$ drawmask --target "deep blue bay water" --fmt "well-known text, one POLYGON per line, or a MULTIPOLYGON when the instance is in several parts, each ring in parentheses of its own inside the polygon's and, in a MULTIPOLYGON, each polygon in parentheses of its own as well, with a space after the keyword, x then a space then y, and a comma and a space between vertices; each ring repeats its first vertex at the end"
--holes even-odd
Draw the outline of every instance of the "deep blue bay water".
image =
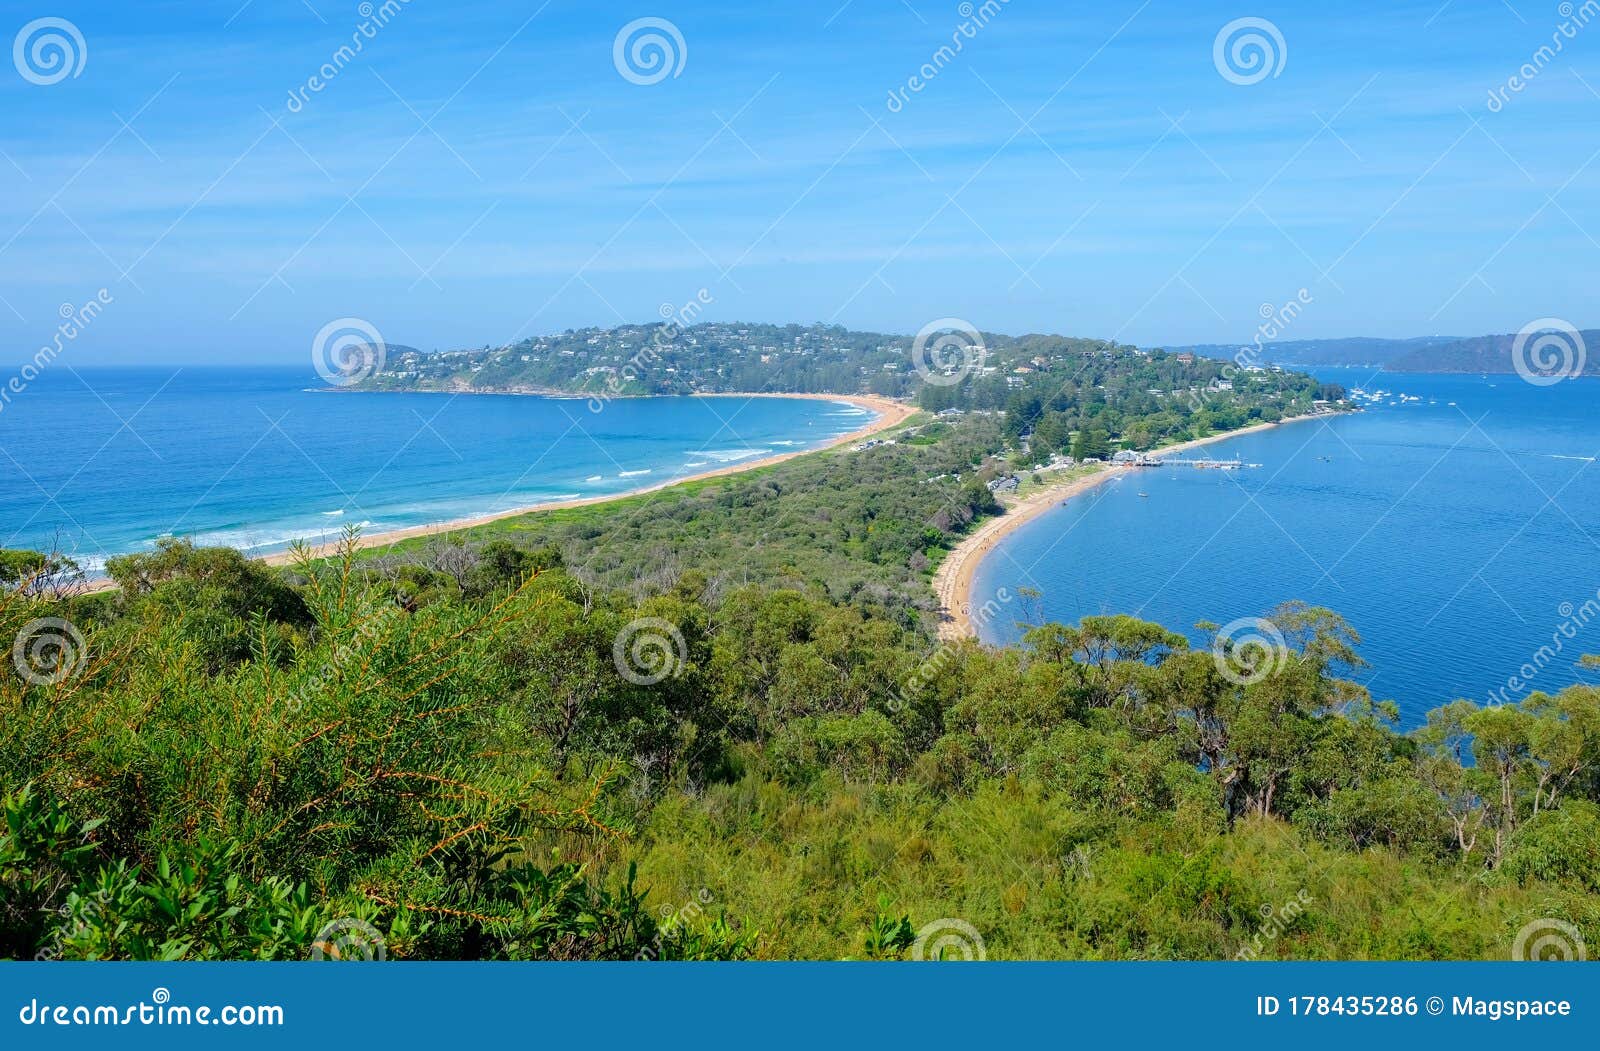
POLYGON ((762 457, 818 446, 870 423, 874 414, 844 402, 765 398, 661 398, 612 400, 594 413, 586 401, 524 396, 415 393, 332 393, 310 389, 321 381, 299 369, 52 369, 0 408, 0 547, 60 548, 94 569, 108 556, 149 549, 160 535, 177 535, 258 553, 278 550, 297 537, 313 542, 335 539, 345 524, 360 524, 367 534, 525 507, 548 500, 616 494, 762 457))
MULTIPOLYGON (((1208 446, 1204 455, 1263 464, 1259 469, 1224 471, 1171 467, 1130 472, 1038 517, 1003 540, 975 573, 974 609, 1003 588, 1037 587, 1045 618, 1066 622, 1097 613, 1132 613, 1206 641, 1194 624, 1265 615, 1282 601, 1298 599, 1338 611, 1361 635, 1368 667, 1354 676, 1380 698, 1398 701, 1403 727, 1418 725, 1427 710, 1457 698, 1515 703, 1533 688, 1553 692, 1582 679, 1573 665, 1582 652, 1600 653, 1600 620, 1583 610, 1600 588, 1600 382, 1586 377, 1539 389, 1511 376, 1408 375, 1319 368, 1322 379, 1392 393, 1360 414, 1296 423, 1208 446), (1553 659, 1536 657, 1560 635, 1562 649, 1553 659), (1509 685, 1531 662, 1535 675, 1525 684, 1509 685)), ((1015 642, 1027 611, 1013 600, 982 630, 986 642, 1015 642)))
MULTIPOLYGON (((1509 701, 1581 680, 1572 664, 1582 652, 1600 652, 1600 623, 1582 612, 1600 587, 1600 380, 1582 379, 1538 389, 1511 377, 1374 374, 1365 370, 1317 370, 1324 379, 1392 393, 1361 414, 1295 424, 1209 446, 1207 455, 1242 457, 1261 469, 1226 472, 1167 467, 1130 473, 1047 513, 1006 538, 978 569, 975 598, 979 604, 999 588, 1039 587, 1046 617, 1069 622, 1099 612, 1130 612, 1204 640, 1194 623, 1263 615, 1294 598, 1335 609, 1361 633, 1369 667, 1357 675, 1379 699, 1398 700, 1407 727, 1430 708, 1457 697, 1509 701), (1570 635, 1553 661, 1536 657, 1565 627, 1570 635), (1532 660, 1539 663, 1527 685, 1509 686, 1532 660)), ((93 569, 109 555, 149 549, 160 535, 177 535, 265 554, 296 538, 329 541, 348 523, 373 533, 518 508, 549 500, 615 494, 776 453, 815 447, 866 424, 871 414, 844 403, 795 399, 671 398, 615 400, 594 414, 584 401, 515 396, 324 393, 299 369, 138 369, 50 370, 0 409, 0 547, 63 547, 93 569)), ((1014 642, 1027 609, 1013 601, 983 630, 986 642, 1014 642)))

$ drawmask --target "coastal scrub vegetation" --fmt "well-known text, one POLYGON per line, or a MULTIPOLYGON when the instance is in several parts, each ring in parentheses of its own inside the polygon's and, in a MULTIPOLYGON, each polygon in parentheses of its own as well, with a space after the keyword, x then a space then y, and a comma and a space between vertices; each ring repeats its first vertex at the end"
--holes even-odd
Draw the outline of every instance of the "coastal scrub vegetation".
MULTIPOLYGON (((1030 626, 1018 649, 936 642, 927 568, 991 503, 999 418, 971 417, 901 430, 893 445, 827 453, 614 503, 503 521, 460 537, 311 559, 282 570, 176 539, 108 564, 118 589, 74 596, 28 586, 50 560, 18 554, 0 596, 0 633, 23 655, 0 681, 0 955, 19 958, 278 959, 340 953, 330 930, 360 929, 392 959, 652 959, 899 958, 916 955, 915 931, 959 917, 997 958, 1505 958, 1525 925, 1557 916, 1600 944, 1600 689, 1583 685, 1500 708, 1447 702, 1410 733, 1397 730, 1395 709, 1358 686, 1359 637, 1332 611, 1293 604, 1270 612, 1288 651, 1246 677, 1171 629, 1121 615, 1030 626)), ((1031 621, 1024 599, 1004 614, 1031 621)))
POLYGON ((386 548, 374 565, 406 588, 483 590, 471 577, 469 548, 493 541, 491 559, 510 549, 536 553, 540 567, 563 560, 568 572, 592 589, 621 589, 641 598, 677 587, 688 572, 698 573, 712 605, 732 588, 758 582, 770 587, 809 590, 835 601, 864 606, 907 626, 930 624, 936 605, 928 587, 929 572, 974 521, 1000 509, 987 483, 1011 469, 1011 461, 994 453, 1005 444, 997 418, 978 416, 897 428, 859 450, 827 452, 741 473, 697 481, 609 502, 499 520, 452 539, 414 539, 386 548))
POLYGON ((1078 459, 1109 457, 1116 448, 1143 450, 1312 413, 1319 403, 1336 404, 1347 396, 1341 386, 1323 383, 1308 375, 1160 351, 1145 352, 1112 344, 1034 335, 1003 343, 1011 367, 977 372, 957 384, 923 386, 918 393, 919 404, 932 411, 1002 411, 1005 436, 1039 463, 1058 453, 1078 459))

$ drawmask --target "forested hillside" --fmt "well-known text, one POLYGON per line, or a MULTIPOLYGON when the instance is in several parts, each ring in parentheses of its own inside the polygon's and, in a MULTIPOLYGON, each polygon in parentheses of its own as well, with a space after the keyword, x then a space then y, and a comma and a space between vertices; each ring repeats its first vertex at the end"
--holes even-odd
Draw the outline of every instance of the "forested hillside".
POLYGON ((588 329, 528 340, 512 346, 430 354, 411 351, 387 354, 382 371, 351 376, 355 389, 435 389, 554 392, 589 396, 595 408, 612 396, 747 392, 858 393, 911 396, 925 409, 1000 413, 1007 439, 1039 463, 1057 454, 1104 459, 1120 447, 1137 450, 1313 412, 1320 402, 1337 407, 1346 392, 1302 373, 1094 340, 1042 335, 1009 336, 972 330, 899 336, 850 331, 837 326, 779 326, 708 322, 686 328, 662 323, 609 329, 588 329))
MULTIPOLYGON (((1279 373, 1196 356, 1145 350, 1109 341, 1050 335, 1010 335, 963 330, 900 335, 854 331, 835 325, 776 325, 708 321, 690 326, 672 322, 585 329, 527 339, 511 345, 429 353, 390 346, 383 355, 362 355, 347 380, 358 389, 438 389, 554 392, 605 397, 713 392, 870 393, 916 397, 928 408, 943 408, 958 404, 997 409, 1020 387, 1034 387, 1045 400, 1075 399, 1079 391, 1142 397, 1145 411, 1154 411, 1156 398, 1180 397, 1188 411, 1200 406, 1191 394, 1224 395, 1232 392, 1206 389, 1239 376, 1276 390, 1279 373)), ((1310 380, 1297 376, 1281 390, 1298 393, 1310 380)))
MULTIPOLYGON (((1260 356, 1265 361, 1293 368, 1318 367, 1381 367, 1390 362, 1426 348, 1456 341, 1457 337, 1441 336, 1423 336, 1407 338, 1359 337, 1296 340, 1273 340, 1264 343, 1260 356)), ((1215 358, 1231 358, 1241 349, 1237 346, 1222 344, 1203 344, 1171 348, 1175 351, 1188 351, 1200 356, 1215 358)))
POLYGON ((1588 348, 1600 347, 1600 330, 1572 330, 1553 335, 1547 344, 1542 344, 1538 334, 1509 334, 1474 337, 1422 348, 1388 362, 1386 369, 1398 372, 1508 374, 1522 370, 1536 373, 1559 372, 1564 375, 1600 375, 1600 357, 1589 359, 1588 348))
MULTIPOLYGON (((1360 640, 1332 611, 1295 605, 1264 613, 1283 634, 1283 650, 1194 646, 1168 628, 1117 616, 1033 627, 1020 650, 934 642, 927 569, 991 504, 1000 418, 966 415, 862 451, 838 450, 612 504, 504 521, 477 532, 277 569, 178 541, 111 563, 119 590, 69 597, 37 584, 57 566, 14 554, 0 602, 0 634, 18 640, 15 674, 0 675, 0 954, 11 957, 241 959, 380 954, 390 959, 919 958, 933 930, 957 931, 967 949, 990 958, 1507 958, 1530 925, 1558 922, 1600 940, 1600 689, 1584 686, 1494 709, 1444 698, 1423 727, 1400 733, 1391 707, 1359 688, 1360 640)), ((999 596, 999 616, 1037 621, 1029 595, 999 596)))
POLYGON ((841 326, 702 323, 692 327, 665 322, 609 328, 589 328, 530 338, 511 345, 426 353, 386 346, 380 371, 362 370, 357 377, 366 389, 430 389, 525 390, 591 394, 602 397, 737 391, 848 392, 864 390, 898 397, 913 390, 919 381, 906 363, 909 338, 846 330, 841 326))

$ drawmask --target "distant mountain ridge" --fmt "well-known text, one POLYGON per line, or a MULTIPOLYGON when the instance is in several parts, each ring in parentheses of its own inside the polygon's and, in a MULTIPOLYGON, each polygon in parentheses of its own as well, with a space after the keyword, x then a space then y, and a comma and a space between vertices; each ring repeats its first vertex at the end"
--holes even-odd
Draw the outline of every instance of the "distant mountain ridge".
MULTIPOLYGON (((1336 367, 1368 367, 1392 372, 1510 374, 1518 371, 1514 355, 1517 333, 1469 337, 1430 336, 1396 339, 1361 337, 1267 342, 1257 356, 1262 362, 1297 368, 1336 367)), ((1600 375, 1600 330, 1578 331, 1581 349, 1567 336, 1538 351, 1536 342, 1528 344, 1524 354, 1535 354, 1532 366, 1538 371, 1583 362, 1583 375, 1600 375)), ((1174 352, 1188 352, 1208 358, 1232 359, 1244 348, 1222 343, 1171 347, 1174 352)))
MULTIPOLYGON (((1425 336, 1402 339, 1375 337, 1354 337, 1306 340, 1273 341, 1263 344, 1262 357, 1266 363, 1285 365, 1317 367, 1381 367, 1434 346, 1458 342, 1459 336, 1425 336)), ((1242 349, 1242 345, 1224 344, 1204 344, 1169 348, 1175 352, 1189 352, 1205 357, 1231 359, 1242 349)))
MULTIPOLYGON (((1517 333, 1474 337, 1422 348, 1386 364, 1387 371, 1404 372, 1504 374, 1518 372, 1514 351, 1517 333)), ((1583 330, 1578 333, 1582 346, 1574 345, 1570 337, 1564 337, 1541 353, 1530 344, 1524 351, 1533 358, 1529 364, 1542 371, 1557 365, 1575 365, 1581 360, 1583 375, 1600 375, 1600 330, 1583 330)))

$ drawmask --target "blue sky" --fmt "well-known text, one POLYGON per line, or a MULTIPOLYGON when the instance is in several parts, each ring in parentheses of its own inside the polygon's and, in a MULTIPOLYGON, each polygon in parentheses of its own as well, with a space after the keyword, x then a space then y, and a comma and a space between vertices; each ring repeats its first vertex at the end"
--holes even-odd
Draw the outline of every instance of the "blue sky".
POLYGON ((1600 173, 1600 7, 1574 13, 1530 0, 1349 4, 995 1, 988 14, 933 0, 828 0, 816 5, 406 2, 365 20, 357 3, 311 0, 115 4, 6 2, 0 8, 4 39, 45 15, 69 20, 84 40, 79 74, 42 86, 0 62, 0 345, 17 364, 55 337, 60 308, 107 291, 112 303, 70 347, 75 363, 303 362, 316 331, 336 317, 365 318, 390 342, 433 348, 482 345, 570 327, 647 320, 708 290, 707 318, 810 322, 909 332, 938 317, 961 317, 994 332, 1053 331, 1150 345, 1250 341, 1264 304, 1282 304, 1305 287, 1312 301, 1284 338, 1506 332, 1549 315, 1593 327, 1600 173), (625 23, 647 16, 670 21, 684 41, 678 75, 639 85, 618 72, 612 46, 625 23), (1270 21, 1283 40, 1278 76, 1235 84, 1212 61, 1221 27, 1246 15, 1270 21), (289 100, 363 23, 385 22, 323 87, 289 100), (1574 35, 1494 110, 1487 100, 1567 22, 1574 35), (966 22, 972 34, 921 89, 888 101, 966 22))

